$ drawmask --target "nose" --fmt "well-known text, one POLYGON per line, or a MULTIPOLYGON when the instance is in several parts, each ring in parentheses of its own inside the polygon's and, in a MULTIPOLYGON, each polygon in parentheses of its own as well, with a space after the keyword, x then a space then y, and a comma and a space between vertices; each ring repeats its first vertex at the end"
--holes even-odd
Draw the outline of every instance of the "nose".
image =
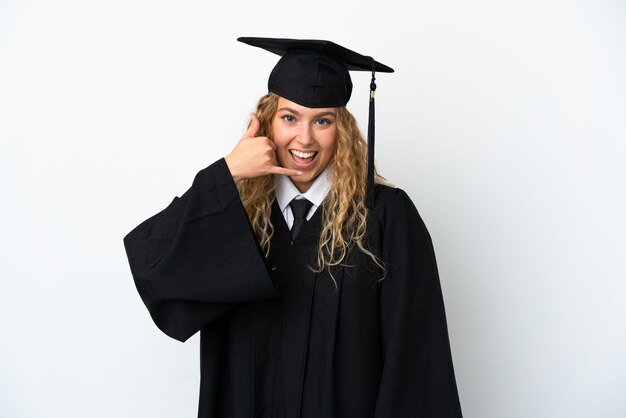
POLYGON ((311 145, 314 141, 314 138, 312 128, 310 125, 306 124, 304 125, 303 125, 298 135, 297 140, 300 145, 305 146, 311 145))

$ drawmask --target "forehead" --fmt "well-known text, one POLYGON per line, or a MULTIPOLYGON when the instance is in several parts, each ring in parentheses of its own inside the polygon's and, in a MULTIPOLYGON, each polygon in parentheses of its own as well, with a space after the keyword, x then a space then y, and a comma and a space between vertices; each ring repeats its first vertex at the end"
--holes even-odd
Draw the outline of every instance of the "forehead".
POLYGON ((336 108, 311 108, 300 105, 283 97, 279 97, 277 104, 277 111, 289 111, 295 113, 306 115, 315 115, 323 113, 326 114, 331 113, 336 115, 336 108))

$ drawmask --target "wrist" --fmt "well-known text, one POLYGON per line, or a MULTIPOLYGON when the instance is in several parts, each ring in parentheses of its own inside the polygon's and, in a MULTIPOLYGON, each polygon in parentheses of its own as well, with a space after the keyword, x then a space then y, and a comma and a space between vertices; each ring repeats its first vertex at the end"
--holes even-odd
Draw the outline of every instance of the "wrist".
POLYGON ((235 183, 237 183, 243 179, 236 168, 235 163, 234 165, 232 159, 231 155, 229 155, 224 158, 227 166, 231 175, 232 176, 235 183))

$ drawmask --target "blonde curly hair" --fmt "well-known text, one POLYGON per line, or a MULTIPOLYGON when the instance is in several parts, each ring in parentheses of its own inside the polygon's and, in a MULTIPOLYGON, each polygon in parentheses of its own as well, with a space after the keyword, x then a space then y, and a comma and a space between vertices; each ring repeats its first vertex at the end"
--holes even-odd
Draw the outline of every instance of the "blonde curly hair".
MULTIPOLYGON (((329 163, 333 181, 322 208, 322 229, 318 245, 317 258, 317 265, 311 267, 313 271, 320 272, 343 263, 350 249, 354 245, 371 259, 381 270, 381 280, 387 271, 379 257, 368 249, 365 243, 367 230, 367 209, 365 203, 367 164, 367 144, 357 126, 355 118, 345 107, 339 107, 336 114, 337 134, 337 147, 334 155, 329 163)), ((270 244, 274 229, 270 219, 271 206, 275 198, 275 179, 270 175, 241 180, 237 185, 242 202, 249 218, 258 241, 266 256, 270 253, 270 244)), ((256 112, 260 125, 257 135, 272 138, 271 125, 277 111, 278 95, 269 93, 258 100, 256 112)), ((376 182, 386 184, 385 180, 376 173, 376 182)), ((331 272, 331 278, 336 283, 331 272)))

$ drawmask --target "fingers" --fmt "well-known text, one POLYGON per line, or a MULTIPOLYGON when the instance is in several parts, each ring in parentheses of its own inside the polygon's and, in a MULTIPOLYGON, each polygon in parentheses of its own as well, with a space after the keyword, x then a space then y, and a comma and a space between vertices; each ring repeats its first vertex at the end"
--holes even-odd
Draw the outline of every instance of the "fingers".
POLYGON ((284 175, 294 177, 302 175, 301 171, 278 166, 276 155, 277 146, 272 140, 264 136, 257 136, 260 128, 260 122, 255 114, 251 114, 250 123, 244 135, 231 153, 225 158, 233 177, 237 181, 248 178, 252 178, 270 174, 284 175))
POLYGON ((255 114, 251 114, 251 116, 250 123, 246 132, 244 135, 245 138, 248 138, 255 137, 257 132, 258 132, 260 125, 260 123, 258 119, 255 114))
POLYGON ((268 139, 266 140, 267 144, 271 147, 274 152, 277 150, 277 146, 276 145, 272 140, 268 139))
POLYGON ((299 171, 277 166, 272 166, 268 169, 268 173, 281 175, 292 176, 298 176, 304 174, 300 171, 299 171))

